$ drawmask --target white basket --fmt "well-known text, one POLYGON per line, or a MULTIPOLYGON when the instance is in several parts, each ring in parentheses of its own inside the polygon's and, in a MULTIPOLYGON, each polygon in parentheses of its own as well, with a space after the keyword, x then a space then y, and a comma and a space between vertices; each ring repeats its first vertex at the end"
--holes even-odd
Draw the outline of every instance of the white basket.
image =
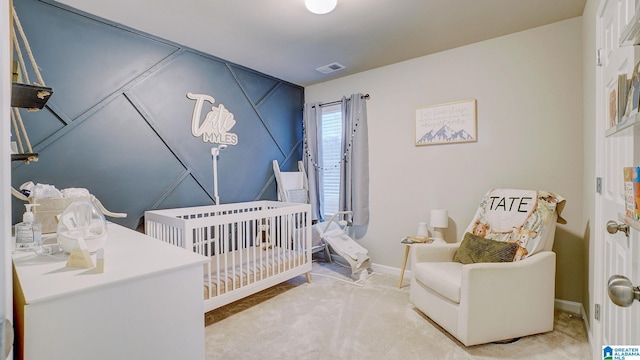
POLYGON ((67 206, 76 201, 91 201, 91 197, 85 197, 52 198, 29 198, 29 203, 39 205, 32 208, 36 221, 39 221, 42 225, 42 233, 44 234, 56 232, 58 223, 57 216, 63 213, 67 206))

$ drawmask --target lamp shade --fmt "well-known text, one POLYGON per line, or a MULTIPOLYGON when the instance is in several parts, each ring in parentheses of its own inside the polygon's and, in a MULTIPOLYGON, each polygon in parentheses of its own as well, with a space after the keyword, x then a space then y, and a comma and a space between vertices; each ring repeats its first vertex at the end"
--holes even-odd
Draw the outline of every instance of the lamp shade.
POLYGON ((311 12, 315 14, 326 14, 330 12, 335 8, 337 4, 337 0, 305 0, 305 5, 307 9, 311 12))
POLYGON ((443 209, 435 209, 430 211, 430 225, 434 228, 447 228, 448 226, 448 211, 443 209))

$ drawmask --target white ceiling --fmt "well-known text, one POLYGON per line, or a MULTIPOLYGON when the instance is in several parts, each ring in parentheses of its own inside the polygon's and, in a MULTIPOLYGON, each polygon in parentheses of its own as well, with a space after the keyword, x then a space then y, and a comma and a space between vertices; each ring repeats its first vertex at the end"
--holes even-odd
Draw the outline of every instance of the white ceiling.
POLYGON ((314 15, 305 9, 303 0, 111 0, 107 1, 59 0, 59 2, 112 21, 192 48, 290 82, 304 86, 481 41, 582 15, 586 0, 339 0, 335 11, 325 15, 314 15), (314 69, 335 62, 345 65, 345 69, 325 75, 314 69))

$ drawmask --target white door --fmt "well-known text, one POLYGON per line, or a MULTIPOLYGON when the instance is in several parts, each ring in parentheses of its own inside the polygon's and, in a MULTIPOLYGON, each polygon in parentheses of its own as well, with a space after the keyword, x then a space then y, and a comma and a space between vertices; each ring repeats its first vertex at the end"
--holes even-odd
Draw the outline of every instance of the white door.
POLYGON ((607 292, 607 282, 611 276, 617 274, 627 276, 636 286, 640 281, 640 270, 638 270, 638 244, 640 240, 640 233, 636 230, 631 230, 628 237, 620 231, 610 235, 606 230, 606 223, 612 220, 619 224, 625 223, 618 216, 625 213, 624 184, 623 167, 640 165, 640 154, 636 149, 635 143, 640 144, 640 126, 635 126, 613 133, 609 130, 609 97, 612 91, 617 89, 617 81, 619 73, 631 76, 635 64, 640 58, 634 56, 634 46, 620 46, 620 35, 634 15, 634 0, 602 0, 597 16, 596 24, 597 46, 599 50, 601 66, 596 67, 596 176, 601 179, 601 191, 596 196, 596 209, 594 229, 595 256, 593 292, 595 301, 590 310, 590 317, 593 339, 593 359, 602 359, 602 345, 640 345, 640 337, 638 333, 640 306, 638 302, 629 307, 621 307, 612 303, 607 292))

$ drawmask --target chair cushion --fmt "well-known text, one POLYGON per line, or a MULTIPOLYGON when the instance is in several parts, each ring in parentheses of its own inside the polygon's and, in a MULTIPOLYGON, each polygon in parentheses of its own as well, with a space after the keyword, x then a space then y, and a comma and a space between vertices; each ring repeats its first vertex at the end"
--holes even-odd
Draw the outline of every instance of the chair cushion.
POLYGON ((416 263, 412 269, 412 275, 418 282, 451 301, 456 303, 460 302, 462 271, 463 264, 456 262, 423 262, 416 263))
POLYGON ((474 235, 470 233, 466 233, 463 240, 454 255, 453 260, 465 264, 488 262, 509 262, 513 261, 519 246, 516 242, 505 242, 482 238, 474 235))

